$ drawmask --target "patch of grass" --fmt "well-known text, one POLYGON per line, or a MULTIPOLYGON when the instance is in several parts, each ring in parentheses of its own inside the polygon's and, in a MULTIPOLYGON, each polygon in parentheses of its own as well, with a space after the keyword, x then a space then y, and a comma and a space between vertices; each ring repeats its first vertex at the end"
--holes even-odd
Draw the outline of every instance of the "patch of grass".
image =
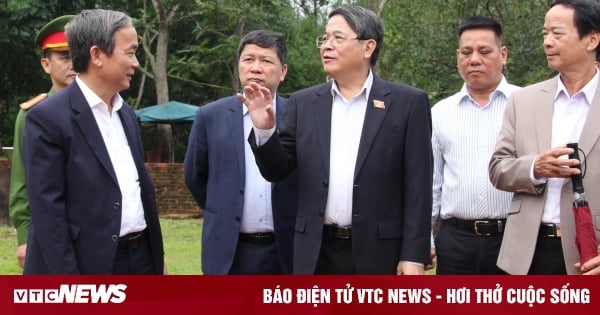
POLYGON ((170 275, 194 275, 201 274, 201 243, 202 219, 161 219, 161 223, 165 253, 165 264, 170 275))
MULTIPOLYGON (((201 274, 201 265, 200 252, 202 221, 201 219, 173 219, 161 218, 161 223, 165 253, 165 261, 169 274, 174 275, 194 275, 201 274)), ((22 270, 18 265, 15 254, 16 250, 16 235, 14 229, 8 226, 0 226, 0 274, 5 275, 14 275, 21 274, 22 270)))
POLYGON ((16 233, 13 227, 4 225, 0 225, 0 274, 5 274, 12 275, 21 274, 22 272, 21 268, 18 265, 16 257, 16 233))

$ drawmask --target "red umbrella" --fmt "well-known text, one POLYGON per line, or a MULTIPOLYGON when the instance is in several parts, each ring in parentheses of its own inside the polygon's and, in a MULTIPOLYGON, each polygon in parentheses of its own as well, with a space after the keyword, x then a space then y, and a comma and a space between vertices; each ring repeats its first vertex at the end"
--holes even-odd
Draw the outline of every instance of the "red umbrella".
MULTIPOLYGON (((581 173, 580 174, 571 176, 573 187, 573 196, 574 194, 573 208, 575 220, 576 234, 576 240, 575 240, 580 256, 580 263, 583 264, 598 255, 598 246, 593 223, 590 209, 588 203, 585 198, 585 194, 582 179, 583 177, 581 173)), ((579 159, 578 148, 578 143, 570 143, 566 145, 574 150, 574 154, 568 155, 570 159, 579 159)), ((581 170, 580 164, 576 167, 581 170)))

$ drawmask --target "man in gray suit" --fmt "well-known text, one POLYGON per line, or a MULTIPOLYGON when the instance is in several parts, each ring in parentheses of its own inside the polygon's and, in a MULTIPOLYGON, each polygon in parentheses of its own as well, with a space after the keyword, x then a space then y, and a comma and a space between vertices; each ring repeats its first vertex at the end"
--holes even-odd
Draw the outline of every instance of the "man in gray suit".
POLYGON ((511 274, 600 274, 600 255, 583 264, 579 263, 579 254, 575 245, 575 225, 572 207, 572 184, 569 176, 580 173, 578 169, 569 167, 579 164, 578 160, 566 158, 573 150, 566 147, 566 143, 577 142, 586 156, 581 155, 583 168, 588 168, 583 181, 591 209, 596 238, 600 238, 600 172, 597 167, 600 163, 600 130, 593 119, 600 116, 600 77, 595 65, 596 56, 600 42, 600 2, 588 0, 556 0, 546 15, 543 30, 544 40, 543 44, 549 67, 558 71, 559 75, 551 79, 525 88, 512 94, 508 102, 501 131, 489 167, 491 181, 497 188, 515 193, 508 214, 507 224, 497 264, 500 268, 511 274))
MULTIPOLYGON (((264 179, 259 172, 254 157, 246 140, 252 126, 247 107, 235 96, 229 96, 203 106, 198 111, 190 135, 184 164, 185 182, 204 212, 202 243, 202 268, 204 274, 279 274, 292 272, 293 229, 297 205, 295 176, 283 181, 272 183, 264 179)), ((260 30, 251 32, 243 37, 238 47, 237 56, 240 82, 244 85, 254 82, 269 89, 272 93, 278 119, 282 118, 288 101, 276 94, 280 82, 284 80, 287 72, 287 50, 282 34, 260 30)))

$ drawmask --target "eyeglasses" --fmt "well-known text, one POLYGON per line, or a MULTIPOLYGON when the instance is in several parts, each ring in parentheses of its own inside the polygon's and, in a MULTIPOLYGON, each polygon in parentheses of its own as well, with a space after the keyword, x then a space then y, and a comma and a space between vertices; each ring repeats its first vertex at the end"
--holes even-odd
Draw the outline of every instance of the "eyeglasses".
POLYGON ((349 38, 338 35, 335 35, 331 37, 329 37, 326 35, 321 35, 316 38, 315 41, 317 48, 321 48, 325 43, 329 42, 336 46, 342 45, 346 40, 364 40, 358 37, 350 38, 349 38))

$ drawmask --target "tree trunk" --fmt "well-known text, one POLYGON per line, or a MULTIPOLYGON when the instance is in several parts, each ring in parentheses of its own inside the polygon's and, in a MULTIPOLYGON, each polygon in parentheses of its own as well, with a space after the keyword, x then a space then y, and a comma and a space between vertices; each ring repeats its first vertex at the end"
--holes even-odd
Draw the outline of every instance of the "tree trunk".
MULTIPOLYGON (((169 102, 169 95, 166 69, 167 59, 168 40, 169 38, 168 19, 165 7, 157 0, 153 0, 152 3, 155 10, 158 22, 158 33, 155 56, 154 79, 158 104, 169 102)), ((174 146, 173 142, 172 129, 170 124, 157 124, 157 149, 160 153, 160 162, 174 163, 174 146)))

